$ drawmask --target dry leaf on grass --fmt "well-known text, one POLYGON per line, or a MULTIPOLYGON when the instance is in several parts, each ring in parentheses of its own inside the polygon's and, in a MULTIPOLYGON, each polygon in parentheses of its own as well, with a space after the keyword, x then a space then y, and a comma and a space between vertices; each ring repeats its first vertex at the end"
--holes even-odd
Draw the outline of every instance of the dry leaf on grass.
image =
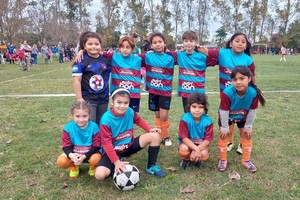
POLYGON ((61 189, 65 189, 68 188, 68 184, 66 183, 65 182, 61 189))
POLYGON ((172 167, 168 167, 170 168, 165 168, 171 172, 176 172, 177 171, 176 168, 172 167))
POLYGON ((181 193, 193 193, 194 191, 193 187, 189 186, 186 187, 181 190, 181 193))
POLYGON ((229 174, 229 178, 232 180, 240 180, 240 176, 239 173, 238 173, 235 171, 233 171, 233 172, 229 174))
POLYGON ((4 143, 9 144, 13 143, 12 142, 12 140, 8 140, 4 143))

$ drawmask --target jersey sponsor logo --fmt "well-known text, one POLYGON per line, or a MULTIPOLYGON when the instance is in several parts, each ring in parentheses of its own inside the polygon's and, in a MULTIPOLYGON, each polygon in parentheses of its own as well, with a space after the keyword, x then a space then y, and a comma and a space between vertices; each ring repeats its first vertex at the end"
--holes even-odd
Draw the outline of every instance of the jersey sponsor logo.
POLYGON ((91 77, 89 83, 91 88, 95 91, 99 91, 104 87, 104 83, 103 78, 101 75, 95 75, 91 77))
POLYGON ((154 79, 152 79, 150 83, 151 86, 156 87, 163 87, 162 80, 154 79))
POLYGON ((233 70, 229 68, 225 68, 224 72, 229 75, 231 75, 232 71, 233 70))
POLYGON ((77 66, 73 66, 72 71, 73 72, 77 72, 78 71, 78 67, 77 66))
POLYGON ((77 153, 81 155, 82 155, 88 152, 90 148, 89 146, 74 146, 73 151, 75 152, 73 153, 77 153))
POLYGON ((131 132, 127 131, 123 133, 121 133, 117 136, 115 140, 121 140, 126 138, 130 138, 131 136, 131 132))
POLYGON ((194 71, 193 70, 185 69, 184 69, 182 73, 185 75, 189 75, 194 76, 196 75, 194 71))
POLYGON ((189 82, 185 81, 182 83, 182 88, 186 90, 195 90, 195 87, 193 86, 193 82, 189 82))
POLYGON ((246 110, 242 109, 238 110, 231 110, 229 114, 232 115, 238 115, 245 116, 246 114, 246 110))
POLYGON ((119 87, 125 88, 125 89, 129 90, 130 89, 134 89, 133 82, 129 81, 122 81, 119 83, 119 87))
POLYGON ((161 74, 163 74, 164 70, 160 68, 156 67, 151 67, 151 70, 149 71, 161 74))
POLYGON ((203 139, 199 138, 190 138, 190 139, 193 143, 198 145, 202 143, 203 141, 203 139))
POLYGON ((122 145, 115 146, 114 149, 116 151, 123 151, 124 149, 128 149, 128 144, 124 145, 126 144, 122 144, 122 145))
POLYGON ((127 75, 133 75, 133 72, 131 70, 125 69, 121 69, 120 72, 120 74, 127 75))
POLYGON ((226 86, 224 87, 227 87, 231 85, 233 83, 230 81, 226 81, 224 85, 226 86))

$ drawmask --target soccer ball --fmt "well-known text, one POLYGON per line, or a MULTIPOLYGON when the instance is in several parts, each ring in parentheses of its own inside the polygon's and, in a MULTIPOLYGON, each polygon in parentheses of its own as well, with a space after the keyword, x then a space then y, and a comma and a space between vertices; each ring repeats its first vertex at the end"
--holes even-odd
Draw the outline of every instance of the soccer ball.
POLYGON ((122 191, 134 189, 139 181, 140 177, 139 176, 139 171, 137 167, 133 165, 127 164, 125 165, 126 169, 126 170, 120 173, 115 172, 113 176, 113 181, 116 187, 122 191))

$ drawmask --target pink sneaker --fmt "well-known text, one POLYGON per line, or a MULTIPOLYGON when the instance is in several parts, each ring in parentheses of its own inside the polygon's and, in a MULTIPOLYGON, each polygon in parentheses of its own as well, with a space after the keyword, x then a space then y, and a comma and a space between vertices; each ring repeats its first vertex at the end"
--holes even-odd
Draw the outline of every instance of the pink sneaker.
POLYGON ((258 170, 257 169, 253 163, 249 160, 242 162, 242 165, 247 168, 250 172, 254 173, 258 170))
POLYGON ((218 170, 221 172, 224 172, 227 168, 227 161, 225 160, 219 160, 218 166, 218 170))

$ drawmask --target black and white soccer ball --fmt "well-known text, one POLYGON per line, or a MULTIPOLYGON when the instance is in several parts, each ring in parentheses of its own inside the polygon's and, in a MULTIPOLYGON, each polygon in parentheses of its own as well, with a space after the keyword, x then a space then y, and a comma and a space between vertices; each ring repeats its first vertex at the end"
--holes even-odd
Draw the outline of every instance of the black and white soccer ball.
POLYGON ((140 179, 139 171, 137 167, 133 165, 127 164, 125 165, 126 169, 124 172, 119 173, 115 172, 113 176, 113 181, 116 187, 121 190, 125 191, 126 190, 130 190, 135 188, 140 179))

